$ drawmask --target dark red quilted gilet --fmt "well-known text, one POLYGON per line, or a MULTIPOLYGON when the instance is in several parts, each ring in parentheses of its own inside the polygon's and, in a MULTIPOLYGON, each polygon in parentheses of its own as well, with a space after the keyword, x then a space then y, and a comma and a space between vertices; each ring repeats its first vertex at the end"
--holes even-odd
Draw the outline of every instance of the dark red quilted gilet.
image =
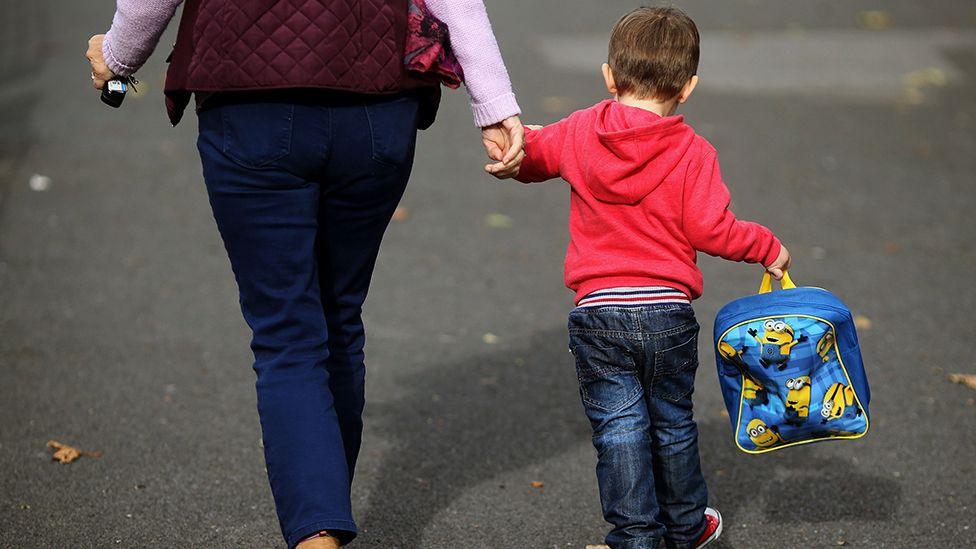
POLYGON ((405 77, 403 63, 407 16, 407 0, 186 0, 184 10, 166 81, 167 109, 174 126, 180 119, 193 91, 207 92, 285 88, 322 88, 374 94, 392 93, 400 90, 405 77))

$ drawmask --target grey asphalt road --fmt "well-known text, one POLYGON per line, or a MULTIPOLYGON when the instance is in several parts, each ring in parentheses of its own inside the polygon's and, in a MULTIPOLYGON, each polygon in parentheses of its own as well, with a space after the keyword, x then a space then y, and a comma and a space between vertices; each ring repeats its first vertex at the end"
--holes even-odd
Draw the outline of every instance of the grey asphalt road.
MULTIPOLYGON (((717 147, 738 214, 772 226, 794 251, 797 282, 830 288, 872 324, 859 335, 872 386, 872 432, 860 442, 824 443, 753 458, 734 449, 717 384, 709 336, 716 309, 758 286, 758 269, 703 257, 707 294, 695 305, 703 326, 696 404, 704 467, 713 501, 728 521, 721 547, 976 547, 976 391, 946 381, 950 372, 974 373, 976 238, 976 8, 968 1, 678 1, 698 20, 704 36, 702 86, 684 110, 688 120, 717 147)), ((246 329, 240 317, 231 272, 209 211, 194 149, 194 117, 173 130, 162 111, 162 51, 140 73, 145 86, 117 112, 102 106, 89 86, 83 52, 89 35, 107 28, 113 2, 4 2, 5 43, 0 90, 0 373, 0 547, 282 547, 263 466, 246 329), (64 466, 50 462, 49 438, 105 453, 64 466), (31 189, 33 174, 51 178, 46 190, 31 189)), ((403 202, 410 216, 390 226, 367 309, 369 394, 366 437, 355 487, 355 511, 363 532, 355 546, 385 548, 557 548, 600 543, 605 532, 592 470, 595 462, 563 328, 572 297, 561 282, 568 193, 560 182, 528 187, 488 179, 463 92, 448 94, 435 127, 422 134, 414 177, 403 202)), ((546 123, 603 98, 597 70, 608 27, 633 1, 491 0, 488 4, 528 122, 546 123)))

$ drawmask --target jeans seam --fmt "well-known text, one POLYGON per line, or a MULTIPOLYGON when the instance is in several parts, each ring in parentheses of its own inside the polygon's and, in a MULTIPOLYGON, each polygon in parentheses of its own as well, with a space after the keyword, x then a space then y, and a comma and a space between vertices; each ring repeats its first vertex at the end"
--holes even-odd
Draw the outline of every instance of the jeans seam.
POLYGON ((645 365, 647 361, 646 350, 645 351, 644 341, 646 341, 644 326, 641 320, 639 313, 635 311, 630 313, 637 329, 638 336, 641 343, 639 346, 639 353, 640 355, 638 364, 645 365))
POLYGON ((643 392, 643 388, 641 386, 625 398, 618 407, 608 408, 586 396, 585 389, 583 392, 583 398, 584 402, 604 412, 611 413, 616 413, 626 408, 636 402, 643 392))
POLYGON ((374 125, 369 110, 368 106, 364 103, 362 106, 367 122, 370 134, 370 157, 373 161, 377 161, 376 158, 376 142, 374 125))
POLYGON ((680 326, 663 331, 659 332, 651 332, 647 333, 652 337, 650 338, 658 339, 666 337, 677 334, 694 326, 700 327, 696 321, 692 321, 692 322, 684 324, 680 326))
POLYGON ((302 525, 293 529, 293 531, 297 531, 316 525, 323 523, 340 523, 351 526, 355 526, 355 522, 350 520, 344 519, 319 519, 302 525))
MULTIPOLYGON (((324 166, 328 166, 332 158, 334 135, 333 127, 334 123, 334 113, 331 107, 327 107, 325 108, 328 118, 328 129, 327 127, 328 134, 326 138, 327 143, 325 145, 326 149, 322 165, 324 166)), ((372 143, 371 145, 371 154, 372 152, 372 143)))
POLYGON ((569 328, 569 335, 588 335, 604 337, 615 337, 635 341, 640 341, 641 339, 640 333, 636 333, 628 331, 612 330, 601 330, 582 328, 569 328))

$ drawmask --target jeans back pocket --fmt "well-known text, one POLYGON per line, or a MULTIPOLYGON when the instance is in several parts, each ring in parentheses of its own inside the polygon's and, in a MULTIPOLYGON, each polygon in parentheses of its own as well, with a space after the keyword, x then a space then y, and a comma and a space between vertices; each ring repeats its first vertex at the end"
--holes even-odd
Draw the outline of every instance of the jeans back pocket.
POLYGON ((592 406, 608 412, 616 412, 630 405, 642 395, 643 391, 636 365, 630 353, 621 347, 588 345, 581 344, 573 346, 571 350, 575 358, 582 399, 587 406, 592 406))
POLYGON ((372 143, 372 157, 375 162, 395 167, 400 167, 412 161, 417 131, 419 104, 419 99, 411 94, 389 100, 385 99, 369 103, 365 107, 372 143))
POLYGON ((651 392, 654 396, 678 403, 693 391, 695 376, 698 365, 698 326, 696 324, 665 338, 661 341, 661 345, 666 347, 655 352, 654 369, 651 392))
POLYGON ((288 155, 291 150, 294 110, 294 105, 285 103, 235 103, 217 107, 220 111, 223 133, 222 152, 236 163, 246 168, 263 168, 288 155))

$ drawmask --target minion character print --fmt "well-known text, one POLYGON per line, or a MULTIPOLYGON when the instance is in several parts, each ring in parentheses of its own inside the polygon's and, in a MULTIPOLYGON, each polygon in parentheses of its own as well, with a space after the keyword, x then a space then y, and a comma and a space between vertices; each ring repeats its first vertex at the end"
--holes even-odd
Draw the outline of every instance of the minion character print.
POLYGON ((758 448, 769 448, 785 442, 778 430, 776 426, 769 427, 761 418, 754 418, 747 424, 747 432, 750 439, 758 448))
POLYGON ((816 346, 816 350, 821 359, 824 363, 828 362, 830 358, 829 353, 832 348, 833 350, 836 340, 832 329, 824 333, 824 334, 818 342, 816 346))
POLYGON ((789 324, 782 320, 768 319, 763 324, 763 331, 761 335, 756 329, 750 328, 747 333, 759 343, 760 363, 765 369, 774 364, 779 372, 787 368, 791 352, 796 345, 807 340, 806 335, 795 336, 794 330, 789 324))
POLYGON ((859 417, 862 413, 856 402, 853 388, 837 381, 829 387, 824 396, 821 411, 822 418, 821 423, 827 423, 834 420, 842 418, 847 410, 852 407, 854 408, 855 417, 859 417))
POLYGON ((769 394, 765 387, 757 380, 748 374, 749 368, 742 356, 746 349, 736 350, 733 346, 724 341, 719 344, 719 354, 729 363, 734 365, 739 372, 743 374, 742 385, 743 398, 751 408, 756 405, 765 405, 769 403, 769 394))
POLYGON ((785 401, 785 406, 784 419, 787 424, 797 426, 801 425, 808 419, 811 396, 811 378, 808 376, 799 376, 801 377, 791 378, 786 381, 785 385, 788 391, 785 401))

